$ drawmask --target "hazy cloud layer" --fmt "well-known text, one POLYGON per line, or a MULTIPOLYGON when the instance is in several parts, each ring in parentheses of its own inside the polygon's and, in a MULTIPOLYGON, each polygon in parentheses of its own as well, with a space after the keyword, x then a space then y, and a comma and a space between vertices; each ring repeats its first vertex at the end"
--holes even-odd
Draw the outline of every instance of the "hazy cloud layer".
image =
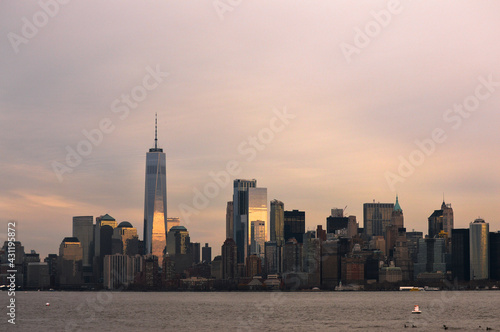
MULTIPOLYGON (((119 221, 128 220, 142 233, 145 153, 154 143, 154 113, 159 113, 159 144, 167 152, 168 216, 181 216, 179 204, 192 204, 194 189, 202 190, 211 179, 209 172, 223 171, 229 159, 239 162, 241 178, 257 178, 259 186, 268 187, 268 199, 282 199, 286 209, 305 210, 308 229, 324 223, 331 208, 348 206, 346 213, 356 215, 362 227, 362 203, 373 201, 392 202, 398 192, 408 228, 427 232, 427 217, 440 206, 443 193, 455 211, 455 227, 465 227, 479 215, 490 223, 490 230, 498 230, 499 162, 500 85, 467 117, 445 121, 446 112, 475 94, 481 77, 500 83, 499 3, 494 1, 400 2, 397 13, 385 18, 385 27, 374 18, 397 2, 377 1, 243 1, 220 17, 212 1, 152 2, 119 1, 74 1, 50 9, 55 14, 30 37, 13 48, 13 33, 23 39, 26 22, 34 25, 44 12, 38 2, 3 1, 0 5, 0 111, 1 220, 19 220, 18 236, 25 246, 45 254, 56 252, 63 237, 71 235, 71 216, 110 214, 119 221), (104 118, 115 128, 75 167, 59 181, 51 166, 54 161, 65 163, 67 145, 74 150, 85 137, 82 131, 96 129, 104 118), (407 159, 418 147, 415 142, 430 139, 434 130, 441 127, 447 138, 418 167, 392 190, 386 180, 386 172, 398 173, 400 156, 407 159), (237 147, 268 126, 276 108, 297 116, 251 161, 237 147), (129 107, 129 113, 113 112, 112 103, 133 91, 149 72, 147 68, 169 73, 135 108, 129 107), (379 26, 363 47, 356 47, 357 33, 379 26), (342 44, 358 48, 358 52, 345 57, 342 44)), ((226 202, 232 199, 231 185, 221 189, 219 195, 187 225, 193 241, 210 243, 217 254, 224 240, 226 202)))

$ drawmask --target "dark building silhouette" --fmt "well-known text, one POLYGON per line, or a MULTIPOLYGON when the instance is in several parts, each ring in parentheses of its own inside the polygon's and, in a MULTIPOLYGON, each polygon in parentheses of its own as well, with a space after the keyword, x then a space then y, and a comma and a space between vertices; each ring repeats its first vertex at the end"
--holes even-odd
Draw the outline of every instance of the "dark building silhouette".
POLYGON ((440 210, 435 210, 428 219, 428 234, 429 238, 433 238, 438 236, 441 231, 445 232, 451 238, 452 231, 454 222, 453 219, 453 209, 451 208, 451 204, 445 204, 444 199, 440 210))
POLYGON ((337 231, 343 230, 347 230, 349 221, 349 217, 336 217, 330 216, 326 218, 327 229, 327 233, 331 233, 335 234, 339 232, 337 231))
POLYGON ((200 243, 192 242, 190 242, 190 249, 192 257, 192 261, 195 265, 196 264, 200 263, 200 243))
MULTIPOLYGON (((490 232, 490 239, 489 243, 490 247, 490 279, 495 280, 500 280, 500 232, 490 232)), ((454 237, 453 240, 454 242, 454 237)))
POLYGON ((246 276, 250 278, 262 274, 262 262, 259 256, 255 255, 251 255, 246 258, 246 276))
POLYGON ((61 242, 59 253, 58 270, 59 284, 61 288, 79 288, 83 282, 83 249, 78 239, 74 237, 67 237, 61 242))
POLYGON ((295 238, 298 243, 303 243, 303 236, 305 233, 305 211, 292 210, 294 211, 284 211, 284 231, 285 243, 292 238, 295 238))
POLYGON ((334 289, 338 284, 340 280, 340 273, 341 263, 339 249, 339 242, 335 240, 328 240, 322 243, 321 262, 321 281, 322 287, 329 289, 334 289))
POLYGON ((206 242, 204 247, 202 247, 202 262, 210 263, 212 259, 211 247, 209 247, 208 242, 207 244, 206 242))
POLYGON ((324 230, 322 225, 317 225, 316 234, 317 238, 321 240, 322 241, 326 241, 327 237, 327 233, 326 230, 324 230))
POLYGON ((49 274, 49 278, 50 288, 54 289, 59 287, 59 284, 57 276, 58 272, 58 258, 57 254, 50 254, 43 260, 48 264, 49 274))
POLYGON ((283 260, 283 273, 298 272, 302 272, 303 268, 302 253, 302 243, 298 243, 298 241, 293 237, 286 242, 284 247, 283 260))
POLYGON ((406 232, 407 244, 409 252, 410 258, 415 264, 417 261, 418 249, 418 245, 419 239, 423 239, 423 232, 415 232, 414 230, 411 232, 406 232))
POLYGON ((438 235, 443 229, 443 211, 441 210, 435 210, 428 219, 428 234, 429 238, 433 238, 438 236, 438 235))
POLYGON ((228 280, 232 280, 236 278, 238 273, 238 248, 235 241, 232 239, 228 238, 224 243, 221 250, 222 254, 222 279, 228 280))
POLYGON ((459 281, 470 281, 470 248, 469 229, 452 229, 452 272, 453 278, 459 281))

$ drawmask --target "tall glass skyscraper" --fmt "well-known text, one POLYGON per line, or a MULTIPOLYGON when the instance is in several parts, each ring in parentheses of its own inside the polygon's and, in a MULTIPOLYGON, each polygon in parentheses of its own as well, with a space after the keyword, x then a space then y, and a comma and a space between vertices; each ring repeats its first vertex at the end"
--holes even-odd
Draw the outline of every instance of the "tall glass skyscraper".
POLYGON ((251 221, 264 221, 265 237, 267 241, 267 188, 256 188, 256 179, 250 180, 235 179, 233 189, 233 226, 234 237, 238 250, 238 263, 244 263, 247 256, 249 256, 251 240, 251 221))
POLYGON ((470 246, 470 280, 489 279, 489 224, 482 219, 476 219, 472 224, 471 222, 469 228, 470 246))
POLYGON ((158 257, 160 267, 162 263, 163 254, 166 244, 167 216, 166 191, 166 156, 162 149, 157 147, 157 121, 155 118, 155 147, 150 149, 146 156, 145 187, 144 216, 144 245, 146 254, 152 254, 158 257))

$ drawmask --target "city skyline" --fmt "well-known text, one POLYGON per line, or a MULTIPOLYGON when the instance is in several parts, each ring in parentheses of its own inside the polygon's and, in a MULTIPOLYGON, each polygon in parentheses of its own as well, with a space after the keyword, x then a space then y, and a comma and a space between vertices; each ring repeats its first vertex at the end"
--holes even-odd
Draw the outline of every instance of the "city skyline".
MULTIPOLYGON (((465 228, 480 216, 493 231, 500 229, 497 206, 500 196, 498 133, 500 94, 498 61, 500 46, 491 42, 500 27, 495 15, 500 5, 403 3, 401 11, 348 62, 340 46, 345 43, 353 44, 354 33, 376 19, 371 14, 387 7, 386 1, 376 1, 361 10, 352 4, 268 4, 265 9, 255 3, 245 3, 220 18, 210 4, 201 9, 190 4, 130 4, 117 13, 109 3, 98 8, 82 3, 61 7, 59 13, 15 53, 7 37, 0 41, 1 70, 0 83, 0 166, 3 172, 1 196, 2 222, 18 220, 18 237, 27 250, 34 249, 42 256, 57 252, 60 240, 71 235, 72 217, 110 215, 119 223, 127 220, 143 235, 144 203, 144 156, 152 141, 151 118, 158 112, 158 144, 167 153, 166 164, 168 179, 168 217, 179 217, 195 242, 210 243, 216 256, 224 239, 227 201, 231 200, 233 179, 258 179, 260 187, 267 188, 267 205, 273 198, 283 202, 286 210, 306 211, 306 230, 324 226, 332 208, 343 208, 362 225, 364 202, 394 202, 397 194, 404 209, 406 229, 427 232, 428 217, 441 206, 443 194, 454 210, 454 228, 465 228), (193 207, 193 198, 210 183, 217 183, 212 175, 224 172, 232 159, 237 163, 234 177, 219 177, 218 193, 186 220, 182 215, 181 205, 193 207), (475 112, 449 112, 457 104, 466 104, 479 90, 481 99, 475 112), (68 147, 75 151, 83 141, 90 141, 91 152, 67 164, 68 147), (400 175, 401 159, 408 160, 424 154, 424 162, 400 175), (391 189, 386 176, 388 171, 403 178, 391 189), (422 14, 440 25, 420 26, 422 14), (53 167, 55 161, 69 168, 58 176, 53 167), (127 103, 122 98, 123 94, 137 96, 127 103), (439 128, 444 129, 446 140, 440 135, 439 128), (109 19, 99 19, 105 12, 109 19)), ((22 32, 22 16, 31 19, 40 8, 38 3, 13 3, 0 12, 2 36, 22 32)))

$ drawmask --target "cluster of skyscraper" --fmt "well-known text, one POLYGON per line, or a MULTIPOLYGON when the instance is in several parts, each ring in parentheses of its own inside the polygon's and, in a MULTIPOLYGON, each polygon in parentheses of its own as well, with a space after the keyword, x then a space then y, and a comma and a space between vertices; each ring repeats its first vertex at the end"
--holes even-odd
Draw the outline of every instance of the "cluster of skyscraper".
MULTIPOLYGON (((139 240, 137 230, 127 220, 118 224, 114 218, 105 214, 93 220, 93 216, 77 216, 73 218, 73 235, 60 242, 59 255, 51 254, 42 263, 36 251, 26 254, 20 242, 16 242, 16 262, 18 284, 30 288, 97 288, 176 289, 180 288, 211 289, 249 288, 253 289, 319 287, 332 290, 343 284, 355 284, 368 288, 380 285, 408 283, 441 284, 445 279, 462 281, 481 280, 500 280, 500 232, 490 233, 488 223, 481 219, 473 221, 467 229, 454 229, 453 209, 443 201, 441 208, 433 212, 428 219, 428 234, 425 239, 422 232, 406 232, 403 211, 396 196, 396 203, 364 203, 363 208, 363 228, 359 228, 356 216, 344 216, 345 209, 334 208, 326 219, 326 229, 319 225, 313 230, 306 231, 305 211, 285 210, 285 203, 275 199, 268 201, 267 189, 258 187, 257 180, 234 179, 232 201, 227 202, 225 239, 220 255, 212 260, 211 249, 206 243, 200 259, 200 244, 191 242, 188 230, 180 224, 179 218, 167 218, 166 155, 158 146, 155 121, 155 146, 146 154, 143 240, 139 240)), ((7 241, 0 251, 0 282, 7 285, 8 255, 7 241)))

